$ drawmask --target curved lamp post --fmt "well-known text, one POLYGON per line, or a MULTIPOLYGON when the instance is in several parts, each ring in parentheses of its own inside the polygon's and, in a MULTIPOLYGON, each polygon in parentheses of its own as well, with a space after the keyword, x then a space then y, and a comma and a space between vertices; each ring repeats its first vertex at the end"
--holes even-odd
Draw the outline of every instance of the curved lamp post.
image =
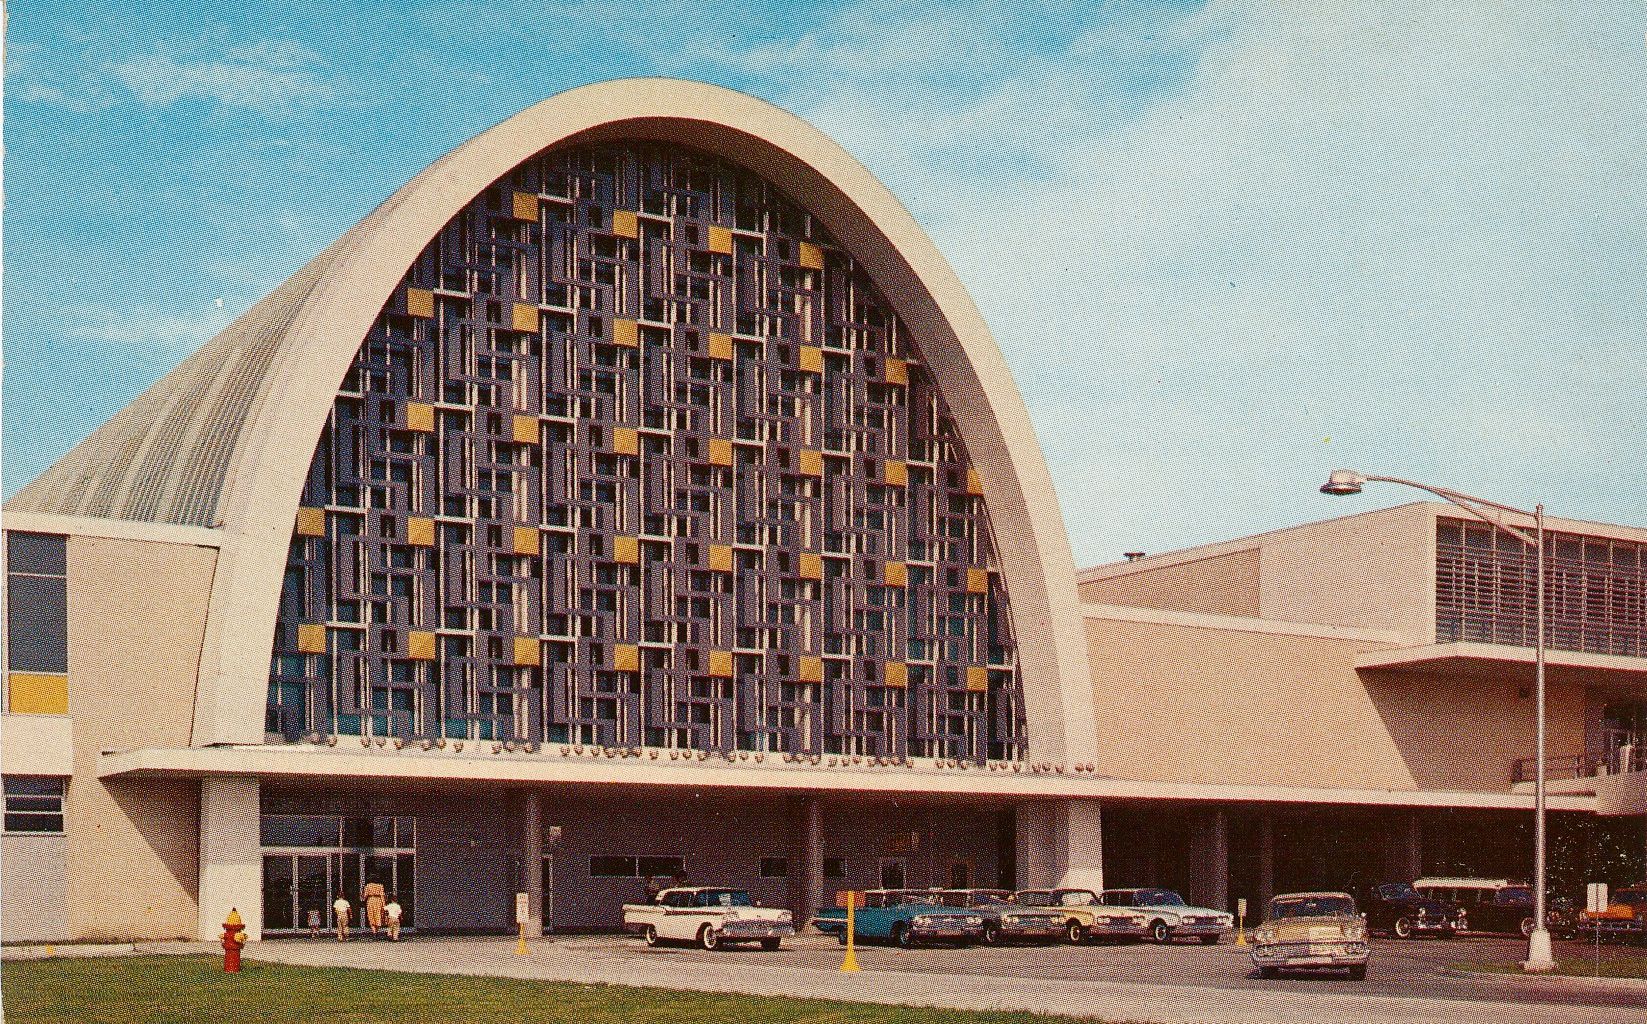
POLYGON ((1521 966, 1528 973, 1548 973, 1556 968, 1546 921, 1546 723, 1545 650, 1546 557, 1544 542, 1544 506, 1540 504, 1531 512, 1439 487, 1397 477, 1365 474, 1349 470, 1333 470, 1320 492, 1331 495, 1359 494, 1366 482, 1385 482, 1413 487, 1435 495, 1527 544, 1536 552, 1536 652, 1535 656, 1536 756, 1534 834, 1534 930, 1530 936, 1528 958, 1521 966), (1503 513, 1532 518, 1536 526, 1532 534, 1505 521, 1503 513))

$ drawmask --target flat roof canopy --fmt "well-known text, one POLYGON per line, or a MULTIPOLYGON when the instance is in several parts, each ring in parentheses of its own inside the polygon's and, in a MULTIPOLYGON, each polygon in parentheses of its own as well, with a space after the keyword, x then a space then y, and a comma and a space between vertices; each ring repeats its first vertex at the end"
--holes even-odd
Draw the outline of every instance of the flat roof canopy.
MULTIPOLYGON (((1535 676, 1535 653, 1534 648, 1494 644, 1456 642, 1398 649, 1363 652, 1356 657, 1356 669, 1411 675, 1436 674, 1469 679, 1485 679, 1532 684, 1535 676)), ((1549 683, 1595 686, 1624 686, 1647 687, 1647 658, 1546 649, 1546 675, 1549 683)))

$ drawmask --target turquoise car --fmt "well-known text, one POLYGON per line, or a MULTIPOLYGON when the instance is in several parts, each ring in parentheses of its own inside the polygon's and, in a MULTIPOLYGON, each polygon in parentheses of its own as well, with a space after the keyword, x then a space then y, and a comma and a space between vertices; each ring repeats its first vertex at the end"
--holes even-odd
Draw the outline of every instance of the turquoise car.
MULTIPOLYGON (((940 906, 935 892, 920 890, 869 890, 864 893, 865 905, 854 911, 855 940, 859 941, 887 942, 906 948, 921 944, 948 943, 964 947, 983 938, 985 919, 979 912, 940 906)), ((843 945, 846 941, 846 910, 831 907, 820 909, 812 924, 820 931, 835 935, 843 945)))

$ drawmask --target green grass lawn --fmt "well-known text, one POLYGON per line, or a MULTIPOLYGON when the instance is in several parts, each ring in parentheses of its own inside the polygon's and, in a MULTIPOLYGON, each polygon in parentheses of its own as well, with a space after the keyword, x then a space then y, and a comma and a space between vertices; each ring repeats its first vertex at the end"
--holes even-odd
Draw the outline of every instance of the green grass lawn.
MULTIPOLYGON (((1647 955, 1635 955, 1619 956, 1616 949, 1602 948, 1598 976, 1605 978, 1647 979, 1647 955)), ((1597 960, 1593 957, 1576 957, 1558 957, 1556 975, 1582 977, 1598 977, 1597 960)), ((1466 962, 1450 965, 1456 970, 1486 973, 1522 975, 1522 969, 1519 964, 1495 963, 1491 964, 1466 962)))
POLYGON ((244 1024, 266 1021, 338 1024, 446 1024, 527 1024, 534 1021, 574 1024, 650 1024, 654 1022, 759 1022, 763 1024, 937 1024, 1027 1024, 1065 1019, 1013 1013, 975 1013, 841 1002, 678 992, 669 990, 297 966, 248 962, 239 976, 222 973, 220 958, 200 956, 127 956, 6 962, 0 970, 6 1020, 15 1024, 194 1024, 205 1021, 244 1024))

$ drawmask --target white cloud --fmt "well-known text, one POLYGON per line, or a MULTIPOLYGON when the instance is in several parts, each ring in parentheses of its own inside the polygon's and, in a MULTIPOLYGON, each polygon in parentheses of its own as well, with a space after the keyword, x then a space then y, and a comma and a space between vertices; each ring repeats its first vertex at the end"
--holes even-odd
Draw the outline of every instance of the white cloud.
POLYGON ((62 318, 60 324, 63 335, 89 341, 179 355, 191 353, 217 334, 245 309, 244 299, 226 298, 221 306, 210 299, 183 305, 148 305, 114 306, 96 303, 82 303, 53 314, 62 318))
POLYGON ((317 77, 312 69, 319 64, 318 55, 294 42, 270 40, 229 49, 218 59, 163 51, 114 63, 110 70, 117 81, 138 101, 149 106, 169 106, 183 100, 201 100, 268 113, 325 103, 336 97, 333 86, 317 77))

